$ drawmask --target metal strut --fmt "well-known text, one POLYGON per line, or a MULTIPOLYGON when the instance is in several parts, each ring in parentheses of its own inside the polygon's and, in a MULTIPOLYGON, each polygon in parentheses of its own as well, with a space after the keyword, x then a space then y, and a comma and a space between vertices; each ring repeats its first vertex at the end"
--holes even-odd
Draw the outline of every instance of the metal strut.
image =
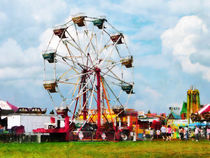
POLYGON ((87 98, 86 100, 87 96, 86 91, 86 86, 85 88, 87 75, 86 72, 87 74, 87 70, 84 69, 83 71, 84 75, 82 76, 82 80, 83 94, 83 120, 86 120, 87 118, 87 112, 88 114, 87 109, 87 98))
POLYGON ((97 121, 97 125, 96 138, 100 138, 101 134, 101 109, 100 102, 101 104, 100 91, 100 85, 101 87, 100 82, 100 77, 101 79, 100 72, 101 70, 98 68, 95 69, 97 80, 97 113, 98 117, 97 121))

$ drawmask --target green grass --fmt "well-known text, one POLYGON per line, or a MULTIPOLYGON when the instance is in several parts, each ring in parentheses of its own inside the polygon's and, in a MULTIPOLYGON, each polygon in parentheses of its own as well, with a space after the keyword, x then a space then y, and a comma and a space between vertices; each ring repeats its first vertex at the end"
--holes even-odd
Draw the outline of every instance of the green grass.
POLYGON ((71 142, 67 142, 59 143, 61 142, 51 143, 43 143, 39 144, 35 143, 25 143, 21 144, 15 143, 0 143, 0 158, 61 158, 89 158, 93 157, 102 158, 112 158, 110 157, 119 158, 148 157, 166 157, 170 158, 175 157, 190 157, 188 158, 197 157, 206 157, 204 158, 210 157, 210 142, 208 141, 195 142, 189 141, 174 141, 170 142, 156 141, 151 142, 149 141, 144 141, 140 142, 71 142))

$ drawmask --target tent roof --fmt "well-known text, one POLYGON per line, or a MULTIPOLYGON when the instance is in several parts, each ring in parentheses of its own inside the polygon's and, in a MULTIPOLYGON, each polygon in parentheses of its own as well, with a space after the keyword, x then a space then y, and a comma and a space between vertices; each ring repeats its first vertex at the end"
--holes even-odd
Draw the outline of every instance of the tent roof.
POLYGON ((185 102, 183 102, 182 110, 181 110, 180 114, 187 113, 187 103, 185 102))
POLYGON ((6 111, 7 110, 11 110, 15 112, 18 110, 18 107, 15 106, 11 104, 7 101, 8 102, 1 100, 0 101, 0 109, 6 111))
POLYGON ((204 123, 196 122, 194 123, 190 123, 189 126, 206 126, 210 125, 209 123, 204 123))
POLYGON ((181 119, 181 116, 180 115, 175 113, 173 111, 169 114, 168 119, 181 119))
POLYGON ((209 112, 210 110, 210 104, 205 104, 207 105, 203 105, 205 106, 199 110, 198 113, 201 114, 205 112, 209 112))
POLYGON ((11 108, 7 103, 7 102, 0 100, 0 108, 3 110, 11 110, 11 108))

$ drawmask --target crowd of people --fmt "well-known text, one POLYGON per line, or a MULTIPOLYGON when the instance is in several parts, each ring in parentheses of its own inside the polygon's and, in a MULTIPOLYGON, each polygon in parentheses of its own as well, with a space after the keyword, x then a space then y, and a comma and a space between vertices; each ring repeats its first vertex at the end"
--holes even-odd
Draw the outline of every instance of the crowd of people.
POLYGON ((204 127, 200 128, 202 127, 195 126, 194 128, 189 128, 188 126, 182 127, 177 128, 179 129, 172 129, 172 128, 169 124, 168 126, 162 125, 159 131, 159 129, 156 130, 151 128, 149 130, 145 130, 143 135, 144 139, 151 139, 149 140, 158 139, 162 139, 165 141, 170 141, 174 138, 177 138, 181 140, 187 140, 191 139, 192 140, 199 141, 201 138, 204 139, 210 140, 210 126, 204 127))

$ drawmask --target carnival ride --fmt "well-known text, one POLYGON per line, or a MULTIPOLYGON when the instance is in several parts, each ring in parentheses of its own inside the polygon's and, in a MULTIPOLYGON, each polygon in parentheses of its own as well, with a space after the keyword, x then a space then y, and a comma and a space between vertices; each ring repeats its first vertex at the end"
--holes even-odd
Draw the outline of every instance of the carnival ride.
POLYGON ((110 131, 114 132, 114 137, 119 140, 123 129, 131 130, 132 124, 124 124, 125 128, 119 127, 119 122, 123 124, 123 120, 130 121, 130 119, 127 119, 127 115, 137 116, 134 111, 126 115, 126 109, 130 95, 134 93, 133 88, 134 84, 133 79, 133 57, 130 52, 126 43, 124 35, 109 23, 105 17, 89 17, 81 14, 74 16, 65 24, 55 27, 52 35, 46 49, 42 54, 44 61, 44 81, 43 85, 50 97, 58 115, 61 115, 65 120, 65 127, 59 127, 52 129, 37 129, 33 132, 44 133, 66 133, 66 140, 71 140, 70 132, 75 131, 76 130, 78 134, 88 126, 95 130, 95 138, 100 139, 104 135, 108 137, 108 132, 110 131))
POLYGON ((192 88, 188 90, 187 93, 187 110, 186 114, 188 121, 188 125, 190 122, 191 115, 198 112, 200 108, 200 101, 199 90, 197 89, 193 89, 193 87, 190 87, 192 88))

